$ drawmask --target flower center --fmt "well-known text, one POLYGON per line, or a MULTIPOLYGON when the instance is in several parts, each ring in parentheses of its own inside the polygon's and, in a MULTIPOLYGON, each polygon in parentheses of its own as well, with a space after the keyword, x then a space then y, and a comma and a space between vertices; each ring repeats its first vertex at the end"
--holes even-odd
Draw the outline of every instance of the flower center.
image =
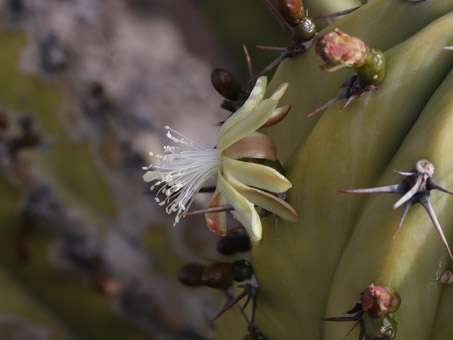
POLYGON ((187 211, 192 203, 195 196, 208 178, 216 174, 221 165, 222 159, 221 151, 217 149, 207 148, 193 141, 177 131, 167 126, 167 137, 180 146, 164 146, 164 154, 159 154, 155 156, 155 162, 143 170, 149 170, 144 176, 144 180, 148 182, 154 182, 151 187, 152 191, 156 186, 160 186, 155 198, 159 205, 167 205, 166 210, 167 214, 177 213, 174 225, 179 222, 181 215, 187 211), (162 200, 158 197, 162 194, 166 197, 162 200))

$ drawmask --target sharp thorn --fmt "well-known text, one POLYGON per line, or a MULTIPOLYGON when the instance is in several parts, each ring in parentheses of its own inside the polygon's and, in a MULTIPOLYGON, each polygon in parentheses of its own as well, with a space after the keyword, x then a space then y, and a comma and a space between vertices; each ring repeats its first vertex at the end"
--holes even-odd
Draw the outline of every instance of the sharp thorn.
POLYGON ((234 210, 233 206, 229 205, 225 205, 225 206, 214 207, 205 209, 197 210, 189 212, 182 214, 183 217, 193 215, 210 213, 221 212, 231 211, 234 210))
POLYGON ((265 50, 281 52, 285 52, 289 49, 285 47, 277 47, 269 46, 257 45, 256 47, 260 49, 265 50))
POLYGON ((356 6, 358 7, 351 8, 346 10, 335 12, 328 14, 322 14, 313 18, 317 19, 325 19, 332 18, 345 15, 350 13, 358 9, 363 6, 356 6))
POLYGON ((446 189, 437 184, 431 176, 427 181, 427 189, 429 190, 436 189, 443 192, 453 195, 453 192, 446 189))
POLYGON ((453 255, 450 249, 447 241, 444 234, 436 215, 433 209, 429 199, 428 200, 428 201, 421 205, 423 205, 423 206, 427 212, 430 218, 446 249, 452 260, 453 260, 453 255))
POLYGON ((358 189, 346 190, 339 190, 337 191, 341 193, 356 194, 365 194, 386 193, 397 193, 398 191, 398 186, 400 185, 392 185, 390 186, 385 186, 373 188, 358 189))
POLYGON ((416 173, 414 172, 404 172, 396 170, 392 170, 396 173, 400 175, 408 177, 411 176, 416 175, 416 173))
POLYGON ((245 57, 246 59, 249 75, 249 77, 252 77, 253 75, 253 70, 250 56, 247 48, 245 44, 243 44, 243 48, 245 57))
POLYGON ((259 77, 263 75, 269 71, 284 60, 290 56, 287 54, 283 54, 280 56, 272 62, 265 68, 257 74, 253 76, 250 80, 251 81, 253 81, 259 77))
POLYGON ((416 182, 409 191, 408 191, 393 205, 392 210, 394 210, 398 208, 409 200, 419 191, 423 178, 420 176, 419 175, 416 182))
POLYGON ((330 100, 320 107, 315 110, 306 116, 309 117, 314 116, 314 115, 327 108, 334 103, 339 100, 342 99, 341 94, 340 92, 340 94, 330 100))
POLYGON ((290 34, 292 31, 291 27, 290 26, 285 20, 282 16, 274 7, 269 0, 263 0, 265 4, 274 16, 278 22, 285 31, 290 34))
POLYGON ((405 206, 404 209, 404 210, 399 223, 394 233, 393 238, 394 240, 396 237, 396 236, 402 225, 408 212, 413 205, 414 204, 410 201, 408 201, 405 206))

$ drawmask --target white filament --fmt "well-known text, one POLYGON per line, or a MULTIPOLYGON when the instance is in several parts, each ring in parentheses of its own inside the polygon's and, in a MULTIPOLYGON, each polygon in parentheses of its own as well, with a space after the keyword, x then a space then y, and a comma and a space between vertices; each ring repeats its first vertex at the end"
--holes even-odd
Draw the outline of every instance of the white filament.
POLYGON ((174 130, 167 126, 167 137, 180 146, 164 146, 164 154, 155 155, 155 162, 143 170, 149 170, 144 176, 144 180, 148 182, 154 182, 151 187, 152 191, 156 186, 160 186, 155 199, 161 205, 166 205, 166 211, 168 215, 176 211, 176 216, 174 225, 178 223, 183 213, 187 212, 195 196, 208 178, 215 175, 221 165, 221 152, 217 149, 207 148, 191 140, 182 134, 174 130), (166 197, 161 201, 158 197, 161 193, 166 197))

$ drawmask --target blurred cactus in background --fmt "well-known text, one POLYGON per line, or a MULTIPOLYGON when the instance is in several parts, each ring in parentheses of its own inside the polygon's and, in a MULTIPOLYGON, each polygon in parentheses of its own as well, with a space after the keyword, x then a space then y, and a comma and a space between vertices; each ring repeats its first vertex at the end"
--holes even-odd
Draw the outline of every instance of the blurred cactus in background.
POLYGON ((409 1, 301 0, 225 0, 169 2, 164 0, 93 1, 4 0, 0 2, 0 178, 2 201, 0 208, 0 287, 0 339, 121 339, 227 340, 246 339, 291 340, 380 339, 443 340, 451 338, 451 267, 453 166, 450 156, 453 120, 453 51, 453 0, 409 1), (165 126, 171 126, 169 139, 181 147, 214 155, 214 164, 201 174, 183 162, 186 155, 170 145, 163 154, 165 126), (177 212, 178 226, 154 200, 161 187, 169 214, 177 212), (186 165, 176 170, 167 165, 176 159, 186 165), (147 153, 160 154, 158 161, 147 153))

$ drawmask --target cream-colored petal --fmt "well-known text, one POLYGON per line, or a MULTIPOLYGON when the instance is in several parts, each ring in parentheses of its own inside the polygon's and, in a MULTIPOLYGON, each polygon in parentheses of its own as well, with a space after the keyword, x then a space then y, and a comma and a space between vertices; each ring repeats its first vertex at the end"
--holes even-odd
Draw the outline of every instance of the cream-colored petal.
POLYGON ((232 115, 223 123, 219 131, 219 137, 227 133, 230 128, 238 122, 245 118, 250 112, 254 108, 263 100, 267 87, 267 76, 263 76, 258 78, 253 89, 248 98, 242 106, 232 115))
POLYGON ((284 219, 289 221, 294 222, 298 221, 298 216, 295 210, 290 204, 283 200, 271 194, 255 188, 250 187, 239 182, 235 180, 229 180, 229 183, 241 194, 245 197, 251 202, 257 206, 261 207, 270 212, 275 214, 284 219))
POLYGON ((266 122, 261 126, 262 128, 274 125, 278 123, 286 117, 289 112, 291 108, 291 104, 290 106, 289 104, 284 106, 276 108, 266 122))
POLYGON ((234 217, 241 223, 248 233, 252 241, 257 242, 262 238, 262 228, 260 218, 253 204, 250 202, 229 184, 219 171, 217 178, 217 188, 222 194, 227 202, 234 207, 234 217))
POLYGON ((265 135, 258 132, 255 132, 241 139, 229 147, 224 151, 224 155, 230 158, 236 159, 245 158, 252 158, 265 159, 273 161, 276 161, 277 157, 277 152, 275 144, 270 138, 265 135))
POLYGON ((287 83, 282 83, 273 94, 272 94, 270 98, 276 100, 276 101, 280 101, 282 97, 283 97, 287 90, 289 86, 289 84, 287 83))
POLYGON ((223 158, 223 172, 225 177, 234 179, 247 185, 275 193, 281 193, 286 191, 291 188, 292 184, 280 173, 269 166, 248 162, 236 160, 226 157, 223 158))
POLYGON ((217 148, 222 151, 236 142, 240 139, 246 136, 260 128, 269 118, 272 114, 274 110, 277 105, 277 101, 270 99, 265 99, 259 104, 245 117, 241 120, 234 123, 230 127, 223 135, 219 134, 217 144, 217 148))
MULTIPOLYGON (((214 212, 212 213, 206 213, 205 215, 206 221, 208 226, 211 231, 218 235, 222 235, 222 236, 226 235, 226 212, 214 212)), ((221 206, 226 204, 225 198, 223 196, 217 189, 212 197, 208 206, 210 208, 221 206)))

